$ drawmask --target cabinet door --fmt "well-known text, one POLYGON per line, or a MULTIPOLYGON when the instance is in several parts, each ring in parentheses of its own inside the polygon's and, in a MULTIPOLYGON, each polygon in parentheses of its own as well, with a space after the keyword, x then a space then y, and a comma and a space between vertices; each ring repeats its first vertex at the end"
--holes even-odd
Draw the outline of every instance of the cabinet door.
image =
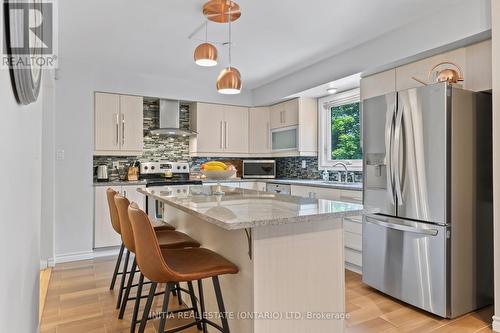
POLYGON ((270 109, 267 107, 260 107, 256 108, 249 108, 249 153, 270 153, 271 149, 270 134, 270 109))
POLYGON ((339 200, 340 196, 340 190, 332 188, 319 188, 319 187, 314 189, 315 194, 315 198, 319 199, 334 200, 339 200))
POLYGON ((195 129, 198 133, 196 139, 196 152, 206 153, 219 152, 223 152, 224 146, 223 140, 224 138, 224 109, 222 105, 198 103, 196 109, 196 124, 195 129))
POLYGON ((121 117, 120 121, 121 129, 120 138, 121 150, 129 152, 143 152, 143 97, 122 95, 120 97, 120 107, 121 117))
POLYGON ((120 96, 115 94, 101 93, 95 93, 94 118, 94 149, 96 152, 101 151, 118 151, 120 148, 120 127, 119 123, 120 111, 120 96))
POLYGON ((376 74, 362 78, 360 84, 360 88, 361 100, 369 99, 370 98, 384 95, 396 91, 396 69, 392 69, 387 71, 376 74))
POLYGON ((128 185, 126 186, 122 186, 122 195, 127 198, 130 202, 134 202, 137 203, 140 208, 144 210, 145 208, 145 196, 137 191, 138 188, 144 188, 145 186, 132 185, 128 185))
POLYGON ((315 196, 315 188, 311 187, 304 186, 300 186, 292 185, 291 188, 291 193, 294 197, 295 196, 310 198, 314 198, 315 196))
POLYGON ((271 129, 273 129, 277 128, 284 127, 284 119, 285 107, 284 103, 279 103, 281 104, 277 104, 270 107, 270 125, 271 129))
MULTIPOLYGON (((106 192, 108 186, 98 186, 94 188, 94 200, 95 198, 94 207, 94 248, 98 248, 115 246, 119 246, 121 243, 121 236, 112 228, 106 192)), ((112 187, 117 192, 121 192, 121 187, 112 187)))
POLYGON ((227 153, 248 153, 248 107, 223 106, 225 110, 224 115, 224 151, 227 153))
POLYGON ((244 189, 248 189, 255 190, 256 188, 256 184, 258 183, 254 182, 242 182, 244 181, 240 182, 240 188, 244 189))
POLYGON ((284 103, 283 121, 283 126, 285 127, 294 126, 299 124, 299 105, 300 101, 298 98, 291 100, 284 103))

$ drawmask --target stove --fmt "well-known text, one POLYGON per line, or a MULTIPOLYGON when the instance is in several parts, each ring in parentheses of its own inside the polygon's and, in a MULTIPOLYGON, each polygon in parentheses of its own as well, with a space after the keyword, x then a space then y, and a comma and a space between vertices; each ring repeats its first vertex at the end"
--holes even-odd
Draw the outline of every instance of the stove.
POLYGON ((203 183, 199 180, 191 180, 190 177, 189 163, 184 162, 157 161, 159 162, 141 162, 140 167, 140 178, 146 181, 146 187, 159 187, 164 186, 187 185, 200 185, 203 183))

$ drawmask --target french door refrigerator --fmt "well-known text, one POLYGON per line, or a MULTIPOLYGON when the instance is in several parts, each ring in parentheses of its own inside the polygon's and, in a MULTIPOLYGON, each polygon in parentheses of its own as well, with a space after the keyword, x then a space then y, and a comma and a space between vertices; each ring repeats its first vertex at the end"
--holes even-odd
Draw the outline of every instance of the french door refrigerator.
POLYGON ((364 100, 362 108, 362 120, 364 167, 364 205, 378 208, 380 213, 363 216, 362 280, 368 285, 398 299, 442 317, 452 318, 492 303, 493 277, 492 160, 491 125, 491 94, 477 93, 452 87, 446 83, 439 83, 364 100))

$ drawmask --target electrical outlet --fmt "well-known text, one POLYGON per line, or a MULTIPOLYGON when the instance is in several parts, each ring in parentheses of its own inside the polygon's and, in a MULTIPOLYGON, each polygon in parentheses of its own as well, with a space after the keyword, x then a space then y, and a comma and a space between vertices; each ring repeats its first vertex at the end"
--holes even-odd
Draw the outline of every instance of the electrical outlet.
POLYGON ((307 161, 306 160, 302 160, 302 168, 305 169, 307 168, 307 161))

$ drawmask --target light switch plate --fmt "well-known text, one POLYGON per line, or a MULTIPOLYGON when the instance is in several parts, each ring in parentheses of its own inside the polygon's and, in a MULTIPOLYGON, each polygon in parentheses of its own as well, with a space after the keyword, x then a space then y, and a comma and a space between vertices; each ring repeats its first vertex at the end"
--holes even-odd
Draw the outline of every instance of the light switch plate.
POLYGON ((56 153, 56 159, 57 161, 61 161, 65 159, 65 151, 63 150, 57 150, 56 153))
POLYGON ((302 168, 305 169, 307 168, 307 161, 306 160, 302 160, 302 168))

